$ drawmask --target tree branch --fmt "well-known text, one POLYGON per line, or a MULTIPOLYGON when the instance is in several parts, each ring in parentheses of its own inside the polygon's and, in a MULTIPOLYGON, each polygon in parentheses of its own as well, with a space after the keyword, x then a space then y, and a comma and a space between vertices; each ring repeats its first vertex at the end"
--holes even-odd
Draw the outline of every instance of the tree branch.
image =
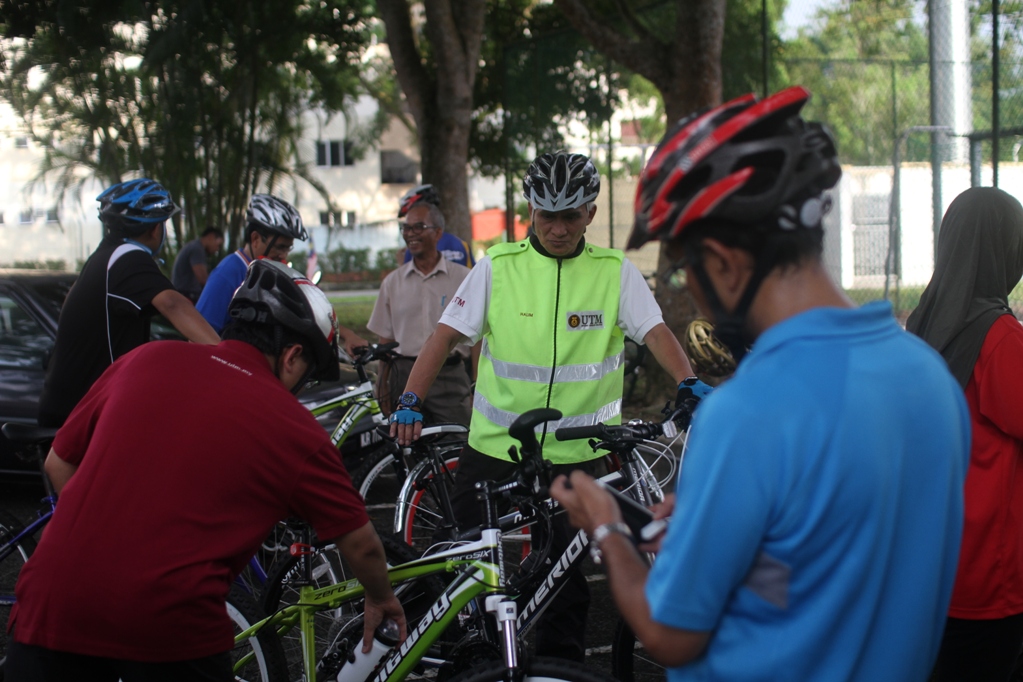
POLYGON ((651 43, 657 40, 640 21, 629 5, 625 0, 615 0, 615 3, 626 22, 629 26, 637 35, 638 40, 641 42, 651 43))
POLYGON ((412 30, 409 5, 406 0, 378 0, 377 4, 379 13, 385 24, 387 35, 387 41, 398 79, 413 116, 418 125, 422 120, 429 99, 427 84, 431 80, 421 61, 412 30))
POLYGON ((664 43, 652 37, 643 41, 631 41, 613 27, 595 17, 586 5, 585 0, 552 0, 575 28, 591 43, 599 50, 621 64, 647 78, 663 92, 671 81, 671 72, 666 59, 667 47, 664 43))

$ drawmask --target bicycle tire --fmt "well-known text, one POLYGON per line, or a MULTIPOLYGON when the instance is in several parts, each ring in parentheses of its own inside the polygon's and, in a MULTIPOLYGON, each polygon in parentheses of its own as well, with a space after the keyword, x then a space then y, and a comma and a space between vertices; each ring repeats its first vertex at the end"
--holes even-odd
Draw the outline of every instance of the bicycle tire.
POLYGON ((395 502, 407 472, 403 461, 396 458, 397 446, 391 442, 387 442, 370 453, 363 459, 362 464, 351 474, 353 484, 362 496, 372 523, 381 537, 389 537, 393 535, 395 502))
MULTIPOLYGON (((240 669, 234 671, 236 682, 288 682, 288 670, 284 651, 280 641, 272 628, 267 628, 257 633, 254 637, 237 644, 231 653, 233 667, 242 658, 251 653, 255 656, 240 669)), ((236 633, 240 633, 265 617, 252 597, 238 586, 233 585, 227 599, 227 611, 234 624, 236 633)))
POLYGON ((647 654, 631 629, 623 620, 619 617, 612 642, 611 659, 611 669, 613 677, 621 682, 646 682, 663 681, 666 677, 666 668, 655 661, 647 654))
MULTIPOLYGON (((298 588, 291 584, 295 577, 294 571, 299 561, 299 557, 291 557, 289 561, 281 562, 275 574, 269 577, 261 602, 262 609, 268 614, 273 614, 285 606, 297 603, 299 596, 298 588)), ((316 651, 318 660, 325 655, 335 633, 346 623, 362 616, 362 600, 357 600, 343 605, 337 609, 325 610, 317 613, 314 624, 316 635, 316 651)), ((322 565, 334 566, 333 570, 313 575, 314 586, 318 588, 352 579, 354 575, 335 545, 316 549, 316 554, 327 556, 322 565)), ((420 590, 402 599, 410 626, 416 618, 416 611, 420 609, 425 612, 444 588, 444 584, 438 577, 419 580, 420 590), (415 600, 414 608, 409 608, 409 600, 415 600)), ((286 658, 290 679, 302 679, 303 667, 300 633, 293 631, 279 638, 286 658)), ((410 548, 388 537, 381 537, 388 565, 393 566, 413 560, 417 557, 410 548)))
MULTIPOLYGON (((523 680, 531 682, 611 682, 613 678, 589 668, 583 664, 572 661, 550 658, 538 657, 526 660, 520 665, 524 672, 523 680)), ((507 671, 502 661, 495 661, 474 668, 452 678, 452 682, 505 682, 507 671)))
MULTIPOLYGON (((6 630, 7 624, 13 604, 15 585, 21 569, 36 547, 35 539, 27 537, 13 545, 14 551, 0 563, 0 680, 3 680, 3 666, 5 661, 8 636, 6 630)), ((10 514, 0 509, 0 546, 6 547, 9 541, 23 530, 23 525, 10 514)))

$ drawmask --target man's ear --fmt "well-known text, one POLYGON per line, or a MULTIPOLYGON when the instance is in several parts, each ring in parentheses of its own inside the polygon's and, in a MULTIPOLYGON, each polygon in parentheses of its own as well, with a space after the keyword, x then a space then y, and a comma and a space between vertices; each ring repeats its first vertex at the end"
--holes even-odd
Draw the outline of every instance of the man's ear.
POLYGON ((586 224, 587 226, 591 223, 595 216, 597 208, 595 203, 590 203, 588 207, 588 216, 586 224))
POLYGON ((714 238, 703 238, 701 242, 701 261, 706 272, 720 294, 740 294, 745 288, 747 282, 752 273, 753 265, 752 256, 744 250, 727 246, 714 238))
POLYGON ((297 360, 302 358, 303 346, 299 344, 295 344, 287 347, 281 352, 281 360, 287 367, 291 368, 297 360))

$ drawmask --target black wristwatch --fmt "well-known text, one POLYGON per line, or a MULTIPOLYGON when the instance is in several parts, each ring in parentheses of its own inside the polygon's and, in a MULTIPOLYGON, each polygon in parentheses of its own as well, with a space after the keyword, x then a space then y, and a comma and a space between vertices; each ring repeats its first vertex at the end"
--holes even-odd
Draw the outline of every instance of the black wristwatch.
POLYGON ((397 407, 400 409, 418 409, 421 405, 421 399, 414 392, 408 391, 400 396, 397 402, 397 407))

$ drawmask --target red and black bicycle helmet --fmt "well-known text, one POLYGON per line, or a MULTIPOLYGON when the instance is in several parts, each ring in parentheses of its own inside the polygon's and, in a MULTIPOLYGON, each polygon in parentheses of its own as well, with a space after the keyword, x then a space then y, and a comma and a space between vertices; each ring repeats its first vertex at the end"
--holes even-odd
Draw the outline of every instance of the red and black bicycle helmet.
POLYGON ((399 209, 398 218, 404 218, 414 206, 420 203, 424 203, 439 207, 441 202, 438 194, 432 184, 424 184, 413 188, 404 194, 399 201, 399 209))
POLYGON ((798 115, 811 95, 806 89, 795 85, 759 101, 752 93, 683 119, 666 134, 641 174, 635 202, 635 225, 627 246, 634 249, 653 239, 668 240, 676 238, 691 224, 710 218, 751 227, 790 229, 819 226, 823 211, 820 194, 836 184, 841 173, 832 136, 820 123, 806 122, 798 115))

